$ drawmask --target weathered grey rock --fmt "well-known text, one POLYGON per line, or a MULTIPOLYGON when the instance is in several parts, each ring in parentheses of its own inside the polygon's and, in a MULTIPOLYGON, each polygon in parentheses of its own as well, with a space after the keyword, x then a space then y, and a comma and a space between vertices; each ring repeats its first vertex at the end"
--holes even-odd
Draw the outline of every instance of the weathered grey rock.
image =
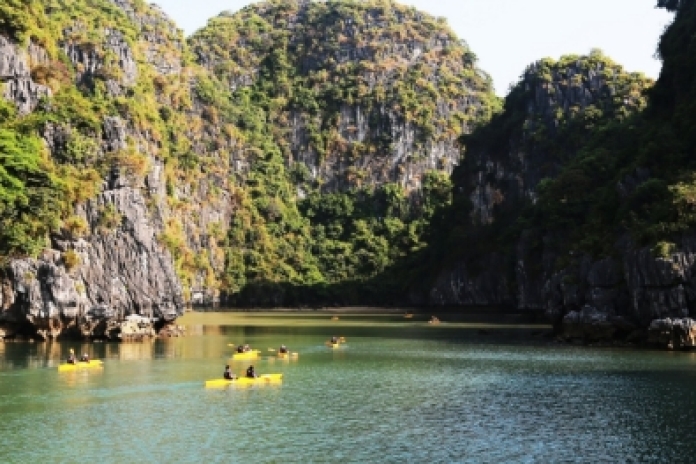
MULTIPOLYGON (((310 122, 305 120, 300 114, 292 114, 290 118, 292 122, 292 136, 290 140, 295 160, 303 163, 309 167, 314 177, 322 180, 322 188, 326 191, 343 191, 353 186, 370 185, 378 185, 389 182, 398 183, 409 192, 419 190, 423 173, 434 170, 443 170, 450 174, 459 161, 460 153, 457 141, 453 138, 443 138, 438 142, 429 141, 421 146, 418 141, 419 131, 414 124, 404 121, 401 115, 384 107, 374 107, 369 114, 362 107, 343 105, 340 112, 339 134, 348 146, 365 143, 378 137, 383 137, 393 141, 389 147, 376 153, 362 155, 359 168, 345 153, 328 153, 322 163, 318 153, 311 147, 308 126, 310 122), (364 171, 364 175, 353 177, 345 174, 352 168, 364 171), (374 121, 380 121, 377 126, 374 121)), ((461 110, 467 104, 459 101, 456 109, 444 108, 436 117, 447 119, 452 112, 461 110)))
POLYGON ((511 305, 514 301, 509 291, 508 282, 499 276, 503 271, 502 257, 493 255, 484 267, 476 272, 472 272, 465 265, 461 263, 454 268, 442 272, 439 276, 428 297, 428 304, 434 305, 489 306, 511 305))
POLYGON ((156 240, 157 231, 150 225, 146 203, 139 190, 129 188, 105 192, 97 199, 78 209, 87 219, 93 233, 84 240, 71 241, 55 239, 56 252, 47 252, 40 260, 16 260, 11 262, 8 281, 12 286, 11 292, 3 291, 3 310, 0 322, 28 323, 36 328, 39 335, 50 338, 73 332, 90 337, 121 337, 122 330, 126 331, 124 337, 138 337, 154 335, 155 320, 163 323, 173 320, 183 313, 183 299, 179 281, 174 271, 171 256, 156 240), (106 205, 112 205, 122 217, 121 225, 111 230, 105 230, 100 224, 100 216, 106 205), (80 259, 75 269, 67 270, 64 260, 65 253, 75 253, 80 259), (150 321, 146 328, 141 324, 144 319, 150 321))
MULTIPOLYGON (((98 49, 91 44, 75 43, 67 41, 62 45, 63 51, 77 69, 77 81, 82 84, 91 87, 94 79, 98 77, 106 81, 108 90, 111 96, 117 96, 122 94, 124 88, 131 87, 137 82, 138 74, 137 64, 130 46, 121 32, 113 29, 106 29, 105 33, 106 39, 102 45, 103 49, 98 49), (112 62, 105 62, 104 49, 110 51, 114 57, 112 62), (118 70, 118 76, 115 75, 115 70, 118 70)), ((67 36, 76 31, 70 29, 63 33, 67 36)))
POLYGON ((648 331, 648 342, 671 349, 680 349, 696 347, 696 321, 690 318, 665 318, 663 319, 656 319, 651 322, 648 331))
POLYGON ((575 339, 581 339, 585 341, 604 341, 612 339, 616 331, 616 327, 608 315, 590 306, 585 306, 579 311, 570 311, 563 319, 563 335, 568 338, 575 339))
POLYGON ((4 82, 2 97, 15 103, 20 114, 28 114, 37 106, 41 99, 51 95, 51 90, 47 87, 31 80, 31 70, 29 64, 30 58, 35 65, 44 64, 48 61, 45 50, 33 44, 25 51, 17 45, 10 42, 6 37, 0 36, 0 82, 4 82))
MULTIPOLYGON (((171 326, 171 322, 183 312, 183 293, 170 253, 157 241, 168 220, 195 223, 183 214, 174 217, 166 202, 166 186, 163 161, 160 155, 162 141, 149 130, 143 129, 125 115, 119 116, 104 117, 101 133, 80 133, 95 140, 95 152, 90 154, 89 162, 132 148, 148 159, 151 169, 142 179, 115 164, 105 176, 102 193, 86 204, 77 205, 74 214, 86 220, 88 228, 80 238, 63 232, 52 237, 51 249, 35 260, 28 259, 11 261, 0 274, 0 326, 12 336, 18 334, 48 338, 66 335, 114 338, 152 336, 153 330, 171 326), (104 212, 110 208, 121 218, 120 225, 106 227, 103 222, 104 212)), ((76 22, 63 31, 65 39, 58 45, 77 69, 76 83, 91 88, 97 78, 103 80, 110 96, 122 95, 140 79, 132 45, 118 28, 103 30, 103 43, 75 42, 70 33, 86 26, 76 22)), ((170 50, 183 51, 183 34, 158 8, 150 7, 136 10, 131 0, 112 0, 142 31, 138 46, 144 53, 157 74, 178 74, 182 68, 182 56, 170 50)), ((41 98, 50 95, 50 90, 32 80, 32 66, 51 66, 46 50, 33 44, 24 48, 0 35, 0 81, 4 83, 2 95, 12 101, 23 114, 33 111, 41 98)), ((50 152, 57 159, 61 159, 76 131, 69 123, 47 123, 41 133, 50 152)), ((213 221, 228 224, 232 206, 209 202, 200 214, 203 228, 213 221)), ((197 228, 186 231, 191 237, 190 247, 196 251, 208 245, 197 228)), ((214 264, 220 269, 224 264, 216 257, 214 264)), ((203 150, 208 150, 206 141, 200 141, 203 150)), ((192 201, 199 192, 189 191, 192 201)), ((212 137, 219 137, 214 127, 212 137)))
POLYGON ((120 323, 120 328, 118 337, 123 340, 140 340, 146 338, 154 337, 156 334, 154 327, 153 319, 136 315, 129 315, 125 321, 120 323))

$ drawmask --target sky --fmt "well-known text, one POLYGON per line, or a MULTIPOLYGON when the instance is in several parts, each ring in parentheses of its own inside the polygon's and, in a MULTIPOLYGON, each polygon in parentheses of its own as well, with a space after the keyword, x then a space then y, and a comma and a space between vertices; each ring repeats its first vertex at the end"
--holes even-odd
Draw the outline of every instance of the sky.
MULTIPOLYGON (((511 85, 515 84, 528 65, 542 58, 550 57, 556 59, 567 54, 588 54, 592 48, 598 48, 628 71, 642 72, 657 79, 662 64, 655 56, 658 40, 665 27, 671 22, 673 14, 655 8, 656 0, 402 0, 398 3, 413 6, 432 15, 445 17, 458 37, 466 41, 479 60, 479 66, 491 75, 498 95, 504 96, 511 85)), ((189 35, 206 24, 208 19, 226 10, 236 11, 255 1, 251 0, 155 0, 157 4, 189 35)))

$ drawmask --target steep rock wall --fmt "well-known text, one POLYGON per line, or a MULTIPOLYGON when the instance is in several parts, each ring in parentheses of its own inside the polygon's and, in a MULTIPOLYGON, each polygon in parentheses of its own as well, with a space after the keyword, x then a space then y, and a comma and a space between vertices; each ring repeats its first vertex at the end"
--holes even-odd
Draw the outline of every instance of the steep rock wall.
POLYGON ((283 138, 279 141, 290 160, 306 165, 324 192, 346 191, 351 188, 394 182, 417 195, 424 173, 435 170, 450 173, 460 161, 459 134, 468 132, 475 123, 488 117, 496 104, 489 77, 476 67, 474 54, 440 21, 414 9, 394 3, 337 4, 318 2, 289 1, 284 3, 264 2, 250 6, 235 14, 222 14, 189 40, 199 63, 226 83, 233 93, 248 87, 273 85, 277 90, 277 109, 270 114, 283 138))
MULTIPOLYGON (((184 302, 180 280, 176 274, 171 254, 157 239, 171 213, 164 199, 165 187, 162 172, 162 145, 126 113, 125 116, 103 116, 100 122, 100 132, 89 133, 69 122, 48 122, 41 127, 41 134, 47 149, 55 159, 64 159, 77 133, 95 141, 77 150, 84 157, 89 150, 92 162, 106 166, 97 197, 75 205, 73 219, 85 223, 79 233, 64 228, 52 237, 50 245, 37 259, 11 260, 2 273, 1 322, 4 336, 35 334, 45 338, 71 335, 92 338, 120 338, 130 316, 140 316, 141 334, 153 334, 152 328, 162 328, 183 313, 184 302), (145 176, 136 173, 118 154, 132 147, 151 168, 145 176)), ((130 2, 115 1, 116 6, 125 9, 141 28, 146 27, 150 32, 137 43, 126 37, 129 29, 102 28, 102 43, 86 43, 80 39, 87 31, 85 23, 63 24, 61 37, 56 44, 75 71, 72 85, 93 91, 101 81, 110 99, 125 96, 142 80, 140 68, 156 75, 181 72, 181 55, 165 59, 159 51, 164 35, 180 34, 170 21, 154 9, 139 17, 130 2), (138 64, 134 46, 148 50, 147 61, 138 64)), ((44 48, 31 42, 27 48, 0 35, 0 76, 5 83, 4 97, 14 103, 22 116, 37 110, 50 113, 52 107, 37 108, 43 97, 52 97, 51 88, 33 81, 32 70, 49 67, 56 64, 44 48)), ((173 49, 181 51, 180 41, 173 49)))
MULTIPOLYGON (((628 74, 596 52, 587 57, 564 57, 558 62, 544 60, 529 67, 520 82, 507 98, 505 111, 494 118, 489 127, 465 140, 466 159, 455 175, 455 189, 465 205, 463 227, 479 240, 481 248, 506 249, 464 257, 440 273, 429 294, 430 304, 447 305, 466 303, 499 305, 505 302, 522 310, 543 314, 568 336, 589 339, 604 339, 616 336, 636 337, 636 331, 645 331, 652 320, 667 317, 686 317, 693 306, 691 240, 684 237, 674 254, 659 258, 651 248, 637 245, 627 233, 602 246, 612 250, 611 257, 595 257, 574 245, 568 233, 554 225, 532 227, 524 222, 514 225, 524 207, 538 207, 540 185, 564 172, 567 177, 567 168, 592 132, 631 117, 646 106, 644 91, 651 84, 639 75, 628 74), (514 231, 502 236, 500 230, 514 231)), ((648 169, 637 169, 614 184, 619 198, 627 198, 652 178, 648 169)), ((587 192, 579 191, 566 200, 580 202, 587 192)), ((583 171, 570 171, 577 178, 583 171)))

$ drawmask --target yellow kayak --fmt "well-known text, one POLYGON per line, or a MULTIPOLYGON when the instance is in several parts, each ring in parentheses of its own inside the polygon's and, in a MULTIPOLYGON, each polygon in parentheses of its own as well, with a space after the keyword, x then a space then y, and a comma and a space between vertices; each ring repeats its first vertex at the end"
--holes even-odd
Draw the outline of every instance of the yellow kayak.
POLYGON ((88 362, 83 362, 79 361, 74 364, 66 363, 60 364, 58 368, 59 372, 66 372, 92 368, 103 368, 103 362, 100 360, 91 360, 88 362))
POLYGON ((280 351, 277 355, 278 358, 283 359, 297 358, 299 355, 300 354, 296 352, 286 353, 280 353, 280 351))
POLYGON ((257 359, 259 356, 260 351, 258 350, 252 350, 252 351, 240 353, 235 353, 233 354, 231 359, 236 360, 240 360, 257 359))
POLYGON ((282 378, 283 374, 265 374, 254 378, 244 377, 240 377, 234 380, 220 379, 207 380, 205 383, 205 388, 220 388, 235 385, 249 385, 278 383, 282 382, 282 378))

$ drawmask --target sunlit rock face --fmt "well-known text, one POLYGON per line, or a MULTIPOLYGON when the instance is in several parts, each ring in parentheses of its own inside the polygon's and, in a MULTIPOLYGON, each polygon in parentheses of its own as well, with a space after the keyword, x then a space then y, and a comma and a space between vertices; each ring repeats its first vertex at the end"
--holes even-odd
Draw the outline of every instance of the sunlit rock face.
MULTIPOLYGON (((69 121, 49 121, 39 128, 47 150, 54 157, 63 158, 78 133, 94 140, 90 145, 97 164, 132 146, 154 168, 144 177, 115 163, 103 171, 105 175, 97 196, 75 206, 74 215, 83 221, 84 227, 78 235, 64 229, 51 237, 50 246, 36 259, 11 260, 1 275, 0 318, 4 337, 27 336, 50 338, 65 336, 111 339, 149 337, 183 313, 184 302, 181 285, 170 252, 157 241, 163 222, 169 215, 166 204, 157 196, 165 191, 161 176, 161 146, 150 131, 138 126, 130 114, 102 116, 100 133, 89 133, 69 121), (105 210, 111 213, 112 223, 104 223, 105 210), (138 317, 137 323, 129 323, 129 318, 138 317)), ((89 95, 103 91, 108 98, 127 97, 134 87, 142 83, 141 68, 151 75, 181 72, 182 42, 165 38, 179 32, 168 19, 155 8, 135 9, 130 1, 116 1, 115 5, 126 10, 132 22, 112 23, 95 13, 95 23, 88 27, 76 17, 57 19, 56 29, 62 32, 49 44, 22 44, 0 34, 0 80, 4 82, 3 97, 15 104, 20 115, 51 111, 52 88, 36 81, 40 77, 48 82, 53 75, 50 68, 73 70, 71 81, 49 82, 59 91, 67 86, 74 86, 89 95), (134 42, 132 31, 144 32, 134 42), (63 61, 56 65, 55 57, 59 54, 63 61)), ((48 21, 58 13, 48 11, 48 21)))
MULTIPOLYGON (((20 115, 44 119, 35 128, 51 158, 66 165, 93 169, 99 180, 79 179, 74 206, 48 240, 46 250, 35 259, 12 259, 2 277, 0 324, 11 334, 34 333, 43 339, 68 335, 111 338, 151 336, 151 329, 171 336, 182 333, 173 322, 187 304, 219 305, 224 297, 224 277, 233 250, 226 246, 230 225, 249 200, 242 188, 256 159, 267 154, 269 145, 244 133, 246 120, 234 121, 234 109, 204 91, 206 83, 222 82, 228 94, 253 86, 266 86, 277 111, 268 113, 263 131, 271 133, 270 140, 282 153, 286 170, 301 164, 323 194, 395 182, 418 208, 423 176, 430 171, 449 174, 462 158, 458 138, 491 115, 498 103, 489 77, 477 67, 475 54, 441 20, 402 5, 335 4, 320 2, 258 3, 234 15, 222 15, 187 42, 175 24, 157 6, 131 0, 78 1, 61 8, 32 0, 22 5, 30 13, 15 30, 0 31, 0 76, 3 97, 13 103, 20 115), (283 70, 266 73, 276 55, 268 51, 283 48, 305 80, 293 93, 312 88, 317 107, 283 97, 283 70), (264 21, 263 31, 251 40, 250 16, 264 21), (21 29, 34 30, 37 40, 27 40, 21 29)), ((271 291, 247 297, 247 304, 282 304, 283 294, 271 291)), ((302 185, 294 186, 292 202, 307 194, 302 185)))

